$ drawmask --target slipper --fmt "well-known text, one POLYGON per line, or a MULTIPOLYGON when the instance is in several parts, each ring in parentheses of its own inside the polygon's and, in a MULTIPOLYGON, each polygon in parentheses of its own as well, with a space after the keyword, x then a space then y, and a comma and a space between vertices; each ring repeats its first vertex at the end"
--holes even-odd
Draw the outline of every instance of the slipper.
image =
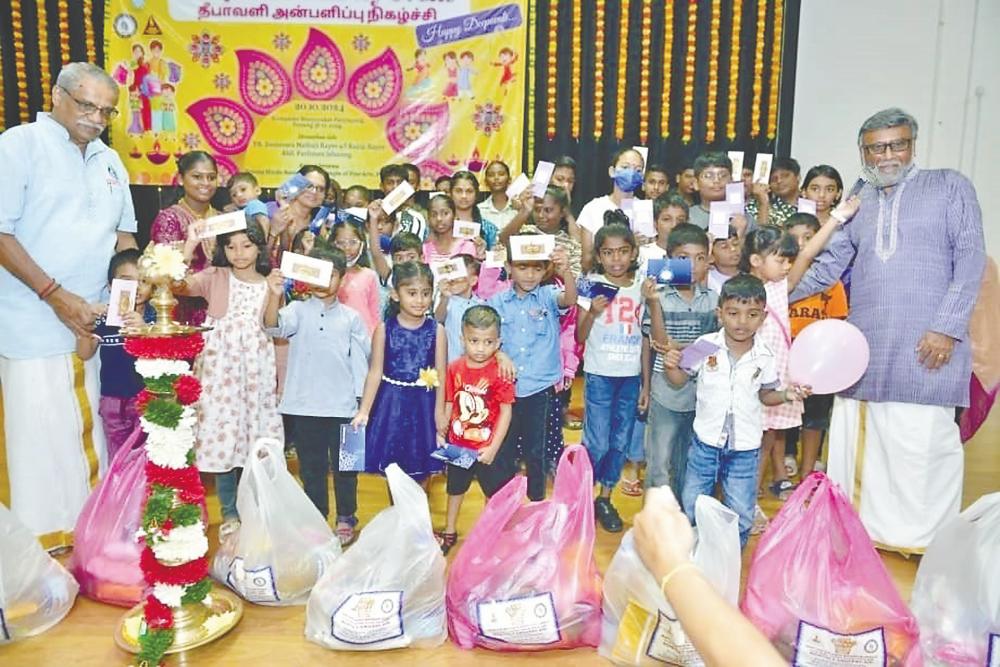
POLYGON ((623 495, 634 497, 641 497, 644 492, 642 483, 639 479, 631 480, 623 480, 620 481, 620 490, 623 495))

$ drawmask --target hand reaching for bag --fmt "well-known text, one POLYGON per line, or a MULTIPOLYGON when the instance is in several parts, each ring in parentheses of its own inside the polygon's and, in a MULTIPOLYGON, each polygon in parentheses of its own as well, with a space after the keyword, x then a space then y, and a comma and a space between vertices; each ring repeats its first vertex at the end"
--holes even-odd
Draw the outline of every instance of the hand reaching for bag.
POLYGON ((658 487, 647 490, 644 508, 634 518, 633 529, 636 551, 647 568, 657 581, 679 565, 689 560, 694 541, 692 528, 688 519, 682 512, 669 487, 658 487))

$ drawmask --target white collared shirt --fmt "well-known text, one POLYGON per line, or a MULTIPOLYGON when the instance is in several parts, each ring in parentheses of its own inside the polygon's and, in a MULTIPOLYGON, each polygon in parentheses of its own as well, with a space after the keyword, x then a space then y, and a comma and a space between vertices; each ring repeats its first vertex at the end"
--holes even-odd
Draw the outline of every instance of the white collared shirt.
POLYGON ((763 405, 759 398, 759 390, 776 388, 779 382, 773 352, 757 337, 752 348, 733 363, 726 344, 724 330, 704 335, 697 340, 705 340, 719 346, 718 352, 699 363, 692 369, 691 374, 697 376, 697 399, 694 430, 700 441, 711 446, 725 447, 729 436, 726 427, 727 416, 732 413, 732 449, 740 452, 760 448, 763 429, 763 405))

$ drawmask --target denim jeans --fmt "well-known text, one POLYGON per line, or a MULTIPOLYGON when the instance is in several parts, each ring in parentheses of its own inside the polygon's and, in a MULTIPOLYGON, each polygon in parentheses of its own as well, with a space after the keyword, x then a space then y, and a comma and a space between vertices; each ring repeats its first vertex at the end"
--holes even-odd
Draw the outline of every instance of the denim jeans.
POLYGON ((218 473, 214 475, 215 480, 216 492, 219 499, 222 517, 223 521, 239 518, 237 507, 237 490, 240 477, 242 472, 242 468, 235 468, 224 473, 218 473))
POLYGON ((728 445, 721 447, 704 444, 693 434, 691 441, 682 502, 683 509, 691 522, 695 523, 695 501, 699 495, 712 495, 717 482, 721 482, 723 493, 723 504, 738 514, 741 548, 746 546, 753 520, 757 489, 757 472, 761 448, 743 451, 735 451, 728 445))
POLYGON ((647 445, 646 453, 647 465, 645 483, 647 488, 668 485, 680 503, 683 490, 695 411, 678 412, 665 407, 651 399, 648 419, 650 434, 647 445))
POLYGON ((645 461, 645 446, 647 426, 647 421, 636 417, 634 423, 632 437, 626 455, 626 460, 631 463, 641 463, 645 461))
POLYGON ((337 518, 354 517, 357 511, 357 472, 340 472, 339 467, 341 436, 341 425, 350 422, 345 418, 291 415, 289 420, 296 435, 296 449, 299 462, 299 472, 306 494, 325 518, 329 517, 329 497, 327 481, 332 467, 337 518))
POLYGON ((594 480, 606 488, 613 488, 619 481, 627 452, 630 448, 641 383, 640 376, 614 377, 585 373, 585 412, 583 441, 590 457, 594 473, 594 480))

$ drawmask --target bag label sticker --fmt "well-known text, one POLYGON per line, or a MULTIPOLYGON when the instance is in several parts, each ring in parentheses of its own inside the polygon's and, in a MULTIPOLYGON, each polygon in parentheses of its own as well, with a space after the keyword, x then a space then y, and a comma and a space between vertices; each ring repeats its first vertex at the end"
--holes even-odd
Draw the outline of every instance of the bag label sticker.
POLYGON ((859 634, 840 634, 800 620, 792 667, 887 667, 887 654, 884 628, 880 627, 859 634))
POLYGON ((251 570, 244 569, 244 559, 236 556, 231 563, 226 579, 226 583, 248 601, 253 602, 275 602, 279 601, 274 575, 271 566, 266 566, 251 570))
POLYGON ((403 591, 376 591, 351 594, 331 615, 331 633, 334 638, 345 643, 359 645, 369 645, 403 636, 402 599, 403 591))
POLYGON ((544 645, 558 642, 561 637, 554 608, 554 601, 551 593, 543 593, 538 595, 497 601, 479 602, 477 606, 477 619, 480 635, 484 637, 507 643, 530 645, 544 645))
POLYGON ((646 655, 655 660, 673 665, 683 665, 687 667, 701 667, 704 663, 683 630, 678 619, 672 618, 660 610, 657 622, 646 650, 646 655))
MULTIPOLYGON (((986 667, 1000 667, 1000 634, 991 633, 988 637, 988 649, 987 654, 986 667)), ((2 620, 2 611, 0 611, 0 620, 2 620)))

